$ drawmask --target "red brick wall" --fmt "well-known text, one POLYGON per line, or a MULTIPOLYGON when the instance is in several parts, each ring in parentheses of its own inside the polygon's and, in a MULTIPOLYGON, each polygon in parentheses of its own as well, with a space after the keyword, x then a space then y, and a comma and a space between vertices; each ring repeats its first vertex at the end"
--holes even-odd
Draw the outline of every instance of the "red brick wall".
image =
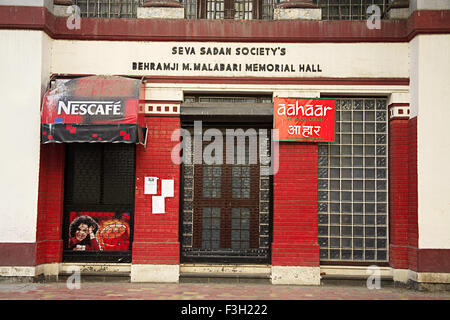
POLYGON ((417 257, 418 253, 418 186, 417 156, 417 117, 416 117, 409 120, 408 129, 409 134, 408 165, 408 183, 409 187, 408 194, 408 244, 409 248, 408 253, 409 269, 412 270, 418 271, 417 257))
POLYGON ((409 186, 408 165, 409 143, 408 120, 395 119, 390 121, 389 126, 389 220, 390 232, 389 236, 390 240, 390 263, 393 268, 404 269, 408 269, 408 221, 409 217, 408 208, 408 190, 409 186))
POLYGON ((417 117, 409 120, 395 119, 391 120, 389 124, 389 213, 390 220, 389 222, 390 230, 390 264, 393 268, 400 269, 408 269, 417 271, 418 233, 417 206, 417 117))
POLYGON ((274 176, 273 205, 273 232, 272 255, 272 265, 287 266, 319 266, 318 221, 318 144, 312 144, 280 142, 279 149, 279 172, 274 176))
POLYGON ((180 128, 180 119, 176 117, 148 117, 146 120, 149 132, 146 149, 142 145, 137 146, 136 155, 136 183, 135 202, 134 235, 132 251, 132 264, 179 264, 179 193, 180 167, 172 162, 171 157, 172 148, 180 142, 170 141, 173 131, 180 128), (146 176, 158 177, 158 196, 161 192, 161 179, 174 179, 174 198, 165 198, 165 214, 152 214, 152 195, 144 195, 144 180, 146 176))
POLYGON ((62 225, 64 192, 64 178, 65 156, 65 144, 46 144, 41 146, 40 159, 38 205, 36 244, 36 264, 62 262, 62 225))

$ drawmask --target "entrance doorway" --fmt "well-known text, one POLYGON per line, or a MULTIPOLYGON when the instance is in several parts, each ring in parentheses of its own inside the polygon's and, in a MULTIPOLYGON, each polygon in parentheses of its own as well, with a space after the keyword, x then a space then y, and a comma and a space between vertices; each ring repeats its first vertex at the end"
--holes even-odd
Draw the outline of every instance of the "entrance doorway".
POLYGON ((93 143, 73 143, 66 146, 66 162, 63 229, 63 262, 120 262, 127 263, 131 262, 131 252, 133 233, 135 171, 135 145, 131 144, 93 143))
MULTIPOLYGON (((270 241, 271 220, 270 216, 271 200, 271 175, 261 173, 268 172, 268 168, 260 160, 262 155, 269 156, 270 148, 261 148, 261 143, 266 143, 270 147, 270 131, 265 128, 250 126, 244 126, 234 127, 222 125, 210 125, 201 129, 202 136, 211 129, 221 133, 223 138, 212 141, 201 138, 193 139, 193 150, 201 150, 203 160, 182 164, 182 190, 181 241, 182 245, 181 254, 181 262, 228 263, 269 263, 270 257, 269 245, 270 241), (224 152, 219 156, 224 160, 220 163, 212 163, 204 160, 206 155, 210 150, 212 142, 224 152), (267 136, 262 138, 258 133, 260 129, 265 129, 267 136), (201 143, 201 149, 195 145, 201 143), (232 139, 227 134, 233 134, 232 139)), ((187 128, 193 136, 200 134, 191 128, 187 128)))

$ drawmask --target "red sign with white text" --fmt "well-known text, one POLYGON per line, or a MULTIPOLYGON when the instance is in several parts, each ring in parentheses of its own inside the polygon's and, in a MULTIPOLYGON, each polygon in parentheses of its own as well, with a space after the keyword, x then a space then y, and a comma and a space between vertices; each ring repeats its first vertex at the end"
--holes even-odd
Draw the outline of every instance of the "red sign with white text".
POLYGON ((278 141, 320 142, 334 142, 335 138, 335 100, 327 99, 287 98, 276 97, 274 100, 274 129, 278 129, 278 141))

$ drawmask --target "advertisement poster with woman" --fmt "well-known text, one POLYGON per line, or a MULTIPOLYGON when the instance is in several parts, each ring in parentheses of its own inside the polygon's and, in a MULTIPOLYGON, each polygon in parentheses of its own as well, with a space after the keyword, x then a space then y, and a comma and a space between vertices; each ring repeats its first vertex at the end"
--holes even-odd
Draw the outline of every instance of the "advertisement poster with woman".
POLYGON ((80 251, 125 251, 129 250, 130 238, 130 212, 119 213, 113 212, 70 212, 70 221, 68 243, 69 250, 80 251))

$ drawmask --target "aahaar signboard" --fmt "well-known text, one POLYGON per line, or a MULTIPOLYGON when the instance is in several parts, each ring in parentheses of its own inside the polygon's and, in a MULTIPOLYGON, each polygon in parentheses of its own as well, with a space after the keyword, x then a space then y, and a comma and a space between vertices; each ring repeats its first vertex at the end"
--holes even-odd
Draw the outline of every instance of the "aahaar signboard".
POLYGON ((331 99, 303 98, 288 98, 274 97, 274 129, 278 129, 278 141, 320 142, 334 142, 335 138, 335 100, 331 99))

